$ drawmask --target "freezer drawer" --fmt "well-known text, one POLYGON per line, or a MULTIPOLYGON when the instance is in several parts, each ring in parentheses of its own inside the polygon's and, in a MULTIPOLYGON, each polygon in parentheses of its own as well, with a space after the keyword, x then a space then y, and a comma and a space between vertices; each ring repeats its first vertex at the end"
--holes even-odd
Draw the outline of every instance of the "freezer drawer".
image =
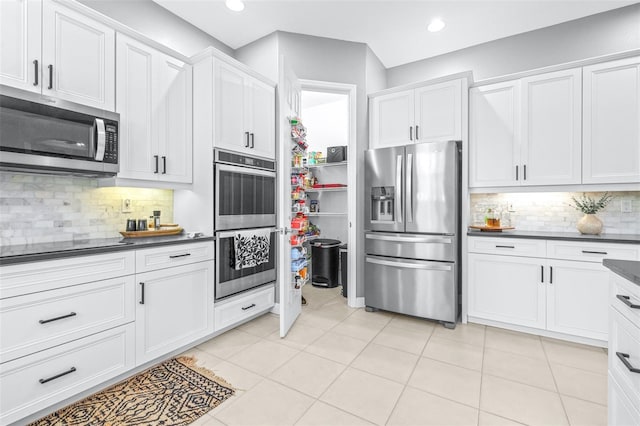
POLYGON ((379 256, 366 256, 365 275, 365 306, 452 323, 456 322, 458 314, 457 267, 454 262, 440 262, 391 258, 379 256))
POLYGON ((365 234, 365 249, 367 254, 373 255, 415 259, 425 259, 454 262, 457 258, 457 245, 456 237, 451 235, 427 235, 372 232, 365 234))

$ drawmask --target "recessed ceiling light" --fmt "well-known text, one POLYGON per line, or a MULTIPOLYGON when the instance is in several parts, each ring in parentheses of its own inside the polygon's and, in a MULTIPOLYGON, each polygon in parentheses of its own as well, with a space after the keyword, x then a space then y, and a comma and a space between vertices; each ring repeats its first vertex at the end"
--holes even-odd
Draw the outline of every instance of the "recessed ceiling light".
POLYGON ((444 22, 441 18, 434 18, 429 24, 427 28, 429 32, 437 32, 443 29, 444 28, 446 24, 444 22))
POLYGON ((245 6, 243 0, 226 0, 225 3, 228 8, 233 11, 238 12, 242 11, 243 10, 245 6))

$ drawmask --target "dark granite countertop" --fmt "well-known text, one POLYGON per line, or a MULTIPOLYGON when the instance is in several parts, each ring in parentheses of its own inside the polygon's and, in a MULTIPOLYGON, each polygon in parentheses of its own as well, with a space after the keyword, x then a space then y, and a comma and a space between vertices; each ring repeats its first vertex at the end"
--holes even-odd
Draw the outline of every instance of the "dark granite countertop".
POLYGON ((22 263, 98 254, 127 250, 134 250, 167 245, 190 243, 195 242, 212 241, 214 236, 204 236, 190 239, 186 233, 181 235, 138 238, 121 238, 95 239, 34 244, 6 246, 0 247, 0 265, 6 265, 22 263))
POLYGON ((608 268, 612 271, 619 275, 640 286, 640 261, 634 261, 611 259, 603 259, 603 265, 608 268))
POLYGON ((542 239, 549 240, 565 240, 574 241, 597 242, 632 244, 640 244, 640 235, 634 234, 612 234, 590 235, 584 235, 577 232, 557 232, 535 231, 527 231, 511 230, 500 232, 486 232, 473 230, 467 232, 467 236, 491 237, 514 238, 542 239))

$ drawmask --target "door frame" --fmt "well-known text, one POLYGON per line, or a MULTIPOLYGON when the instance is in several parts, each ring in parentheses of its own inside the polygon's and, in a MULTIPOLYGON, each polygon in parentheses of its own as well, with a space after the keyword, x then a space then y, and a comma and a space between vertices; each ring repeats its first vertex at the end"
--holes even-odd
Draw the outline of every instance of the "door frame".
POLYGON ((314 80, 300 79, 301 86, 301 90, 313 91, 348 95, 348 122, 349 132, 348 139, 347 156, 348 160, 347 167, 347 186, 348 212, 347 216, 348 226, 348 244, 347 263, 348 267, 347 288, 347 304, 351 307, 364 307, 364 300, 358 301, 356 293, 357 288, 356 281, 357 258, 356 253, 358 252, 357 239, 357 231, 359 222, 356 212, 357 202, 357 174, 356 165, 357 159, 356 118, 356 84, 351 84, 314 80))

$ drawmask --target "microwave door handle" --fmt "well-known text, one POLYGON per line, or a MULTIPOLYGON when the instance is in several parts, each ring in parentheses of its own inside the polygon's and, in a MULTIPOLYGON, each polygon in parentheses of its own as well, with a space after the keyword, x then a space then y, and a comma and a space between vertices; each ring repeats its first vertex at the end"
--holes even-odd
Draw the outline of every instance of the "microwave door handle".
POLYGON ((100 162, 104 159, 106 140, 106 134, 104 120, 97 117, 94 122, 95 151, 95 160, 100 162))
POLYGON ((406 209, 407 213, 407 223, 413 223, 413 187, 412 182, 413 156, 412 152, 407 155, 407 163, 406 186, 406 201, 407 205, 406 209))
POLYGON ((395 192, 397 201, 395 207, 396 216, 396 220, 399 224, 403 222, 403 215, 402 206, 403 202, 402 197, 402 176, 403 156, 399 154, 396 159, 396 173, 395 192))

